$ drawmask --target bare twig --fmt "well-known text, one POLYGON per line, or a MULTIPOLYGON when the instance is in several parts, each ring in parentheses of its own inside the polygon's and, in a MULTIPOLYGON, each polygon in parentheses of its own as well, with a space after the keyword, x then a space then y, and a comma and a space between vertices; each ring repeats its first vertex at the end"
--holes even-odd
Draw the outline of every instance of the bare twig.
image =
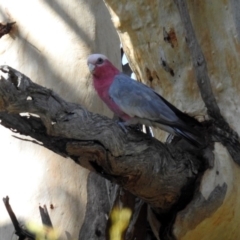
POLYGON ((35 239, 35 235, 31 233, 25 229, 22 228, 19 223, 12 209, 10 204, 9 203, 9 198, 7 195, 6 198, 3 198, 3 201, 5 205, 7 211, 10 217, 12 222, 15 229, 15 233, 18 237, 19 235, 19 240, 22 239, 22 240, 27 239, 35 239))
POLYGON ((39 209, 42 221, 42 224, 51 228, 53 228, 53 227, 48 211, 46 205, 42 206, 44 207, 39 206, 39 209))

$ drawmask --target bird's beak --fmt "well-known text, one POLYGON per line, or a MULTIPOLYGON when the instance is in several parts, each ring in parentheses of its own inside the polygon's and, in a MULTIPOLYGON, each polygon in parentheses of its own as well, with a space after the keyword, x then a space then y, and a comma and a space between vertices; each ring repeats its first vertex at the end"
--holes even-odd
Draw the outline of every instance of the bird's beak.
POLYGON ((88 63, 88 67, 90 72, 93 73, 95 68, 95 65, 90 63, 88 63))

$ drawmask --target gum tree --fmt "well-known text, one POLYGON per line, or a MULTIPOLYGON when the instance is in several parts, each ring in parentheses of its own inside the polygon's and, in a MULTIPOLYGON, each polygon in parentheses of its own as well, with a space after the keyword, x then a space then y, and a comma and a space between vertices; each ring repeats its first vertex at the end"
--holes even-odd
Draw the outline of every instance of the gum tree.
MULTIPOLYGON (((94 173, 88 178, 87 191, 88 195, 84 220, 79 228, 79 239, 102 239, 109 238, 109 230, 113 223, 111 216, 112 209, 122 210, 126 208, 131 210, 131 219, 128 228, 122 233, 125 239, 147 239, 153 233, 157 239, 209 239, 209 235, 213 239, 237 239, 240 234, 238 229, 239 219, 238 200, 239 192, 237 184, 239 176, 240 149, 238 136, 239 128, 239 90, 237 65, 239 60, 238 50, 239 42, 239 3, 235 1, 213 3, 207 2, 196 3, 191 1, 142 1, 123 1, 105 0, 106 3, 132 69, 138 79, 152 87, 178 108, 201 121, 206 139, 206 148, 197 149, 177 137, 165 142, 166 134, 154 129, 156 139, 135 129, 129 129, 128 134, 124 133, 114 120, 92 112, 81 104, 73 103, 65 100, 61 93, 55 93, 54 88, 50 90, 35 83, 34 74, 29 78, 13 68, 6 66, 0 68, 4 76, 0 82, 0 110, 1 124, 15 132, 32 137, 37 143, 66 158, 67 162, 71 160, 94 173), (22 113, 32 114, 27 116, 22 113)), ((71 179, 71 184, 79 179, 71 179)))

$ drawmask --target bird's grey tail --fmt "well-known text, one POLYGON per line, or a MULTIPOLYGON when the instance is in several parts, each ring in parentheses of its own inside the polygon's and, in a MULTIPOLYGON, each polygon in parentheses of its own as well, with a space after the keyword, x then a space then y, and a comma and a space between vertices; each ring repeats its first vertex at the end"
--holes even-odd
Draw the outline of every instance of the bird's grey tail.
POLYGON ((192 144, 197 147, 204 147, 205 145, 205 141, 201 135, 201 134, 196 131, 194 131, 194 134, 186 131, 187 130, 182 130, 178 128, 173 128, 176 134, 176 135, 180 136, 184 138, 192 144))

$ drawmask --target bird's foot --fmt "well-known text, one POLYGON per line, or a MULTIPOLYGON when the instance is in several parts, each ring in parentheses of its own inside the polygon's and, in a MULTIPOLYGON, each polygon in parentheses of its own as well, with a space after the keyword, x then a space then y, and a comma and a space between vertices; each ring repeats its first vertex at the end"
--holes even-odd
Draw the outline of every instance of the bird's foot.
POLYGON ((127 134, 128 132, 128 131, 126 127, 124 122, 118 121, 117 120, 117 124, 120 126, 123 131, 123 132, 127 134))

